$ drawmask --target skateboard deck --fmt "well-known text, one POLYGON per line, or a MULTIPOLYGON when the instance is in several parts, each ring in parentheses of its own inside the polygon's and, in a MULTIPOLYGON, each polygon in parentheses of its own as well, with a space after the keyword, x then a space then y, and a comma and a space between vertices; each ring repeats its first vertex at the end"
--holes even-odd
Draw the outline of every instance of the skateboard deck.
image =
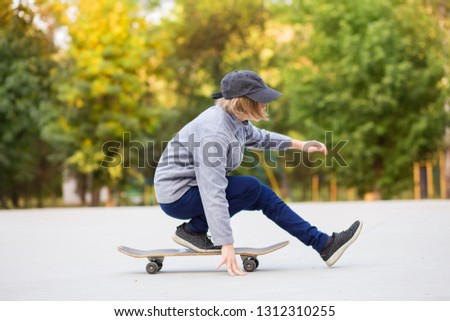
MULTIPOLYGON (((193 250, 185 248, 181 249, 168 249, 146 250, 141 250, 119 245, 118 251, 131 257, 138 258, 146 258, 150 261, 146 267, 146 271, 150 274, 154 274, 161 270, 162 268, 165 257, 186 256, 202 256, 221 255, 221 250, 204 252, 197 252, 193 250)), ((289 240, 284 242, 278 243, 273 245, 261 248, 243 247, 239 247, 235 248, 235 253, 241 257, 245 271, 252 272, 259 266, 259 262, 257 258, 260 255, 264 255, 275 251, 284 247, 289 244, 289 240)))

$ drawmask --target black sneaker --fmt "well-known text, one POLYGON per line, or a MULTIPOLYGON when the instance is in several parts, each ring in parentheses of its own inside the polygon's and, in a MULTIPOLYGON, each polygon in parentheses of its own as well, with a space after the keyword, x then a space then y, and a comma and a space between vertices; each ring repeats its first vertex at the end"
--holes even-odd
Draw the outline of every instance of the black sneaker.
POLYGON ((357 221, 351 225, 349 229, 346 230, 339 233, 333 233, 330 240, 324 250, 319 254, 329 267, 330 266, 334 265, 344 252, 357 238, 362 228, 362 222, 357 221))
POLYGON ((198 252, 221 251, 221 246, 214 246, 209 237, 206 233, 192 233, 185 230, 186 223, 181 224, 183 225, 178 226, 175 233, 172 238, 175 242, 183 246, 198 252))

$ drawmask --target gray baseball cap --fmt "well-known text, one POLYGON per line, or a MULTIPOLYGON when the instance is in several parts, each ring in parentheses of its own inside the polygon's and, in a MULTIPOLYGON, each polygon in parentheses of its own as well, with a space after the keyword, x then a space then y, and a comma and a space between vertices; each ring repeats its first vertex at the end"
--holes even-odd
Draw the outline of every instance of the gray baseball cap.
POLYGON ((222 97, 226 99, 230 99, 245 96, 259 103, 268 103, 276 99, 283 94, 267 86, 259 75, 253 71, 245 70, 236 70, 224 76, 221 82, 221 92, 213 94, 211 98, 217 99, 222 97))

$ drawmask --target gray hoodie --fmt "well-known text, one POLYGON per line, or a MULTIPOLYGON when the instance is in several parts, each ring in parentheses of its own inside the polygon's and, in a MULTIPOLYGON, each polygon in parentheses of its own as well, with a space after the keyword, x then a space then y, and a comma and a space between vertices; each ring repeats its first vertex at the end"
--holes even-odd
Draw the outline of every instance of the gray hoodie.
POLYGON ((225 190, 228 183, 226 175, 239 166, 243 158, 244 147, 260 150, 269 149, 283 150, 290 147, 292 142, 291 138, 287 136, 257 128, 249 122, 241 122, 218 106, 213 106, 203 112, 180 130, 168 144, 159 161, 155 176, 155 189, 158 202, 164 204, 169 204, 175 202, 191 187, 198 186, 207 221, 214 245, 234 244, 225 190))

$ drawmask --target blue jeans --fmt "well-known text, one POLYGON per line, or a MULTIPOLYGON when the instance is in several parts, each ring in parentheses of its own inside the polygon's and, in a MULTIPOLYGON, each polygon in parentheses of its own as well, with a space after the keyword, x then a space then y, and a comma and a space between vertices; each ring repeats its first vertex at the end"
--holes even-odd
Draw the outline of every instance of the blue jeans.
MULTIPOLYGON (((226 197, 229 203, 229 209, 230 217, 243 210, 260 210, 273 222, 308 246, 312 246, 319 254, 324 248, 329 236, 319 230, 303 219, 296 213, 268 187, 260 183, 256 178, 249 176, 228 176, 228 185, 226 189, 226 197)), ((173 203, 167 204, 160 204, 160 206, 165 213, 174 218, 186 220, 190 219, 188 225, 188 229, 194 232, 207 233, 208 227, 198 187, 191 187, 181 198, 173 203)))

